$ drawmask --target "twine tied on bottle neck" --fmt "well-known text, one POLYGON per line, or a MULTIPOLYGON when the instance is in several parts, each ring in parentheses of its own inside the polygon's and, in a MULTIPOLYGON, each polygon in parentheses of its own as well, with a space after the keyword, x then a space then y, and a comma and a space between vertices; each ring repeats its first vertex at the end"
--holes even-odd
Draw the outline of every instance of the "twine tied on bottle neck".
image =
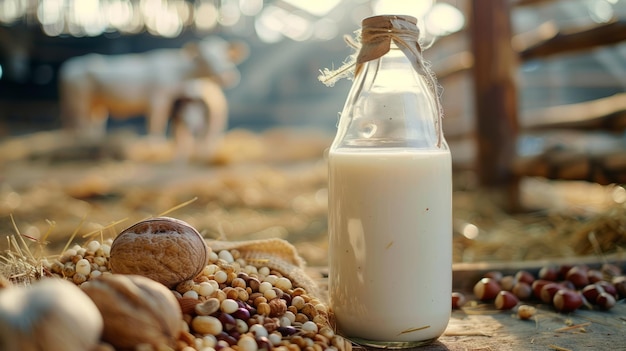
POLYGON ((350 56, 342 66, 336 70, 323 69, 318 79, 328 86, 333 86, 336 81, 345 77, 349 77, 353 67, 355 77, 361 72, 364 63, 381 57, 390 51, 392 42, 405 54, 418 74, 424 77, 433 97, 438 116, 435 122, 438 135, 437 147, 441 147, 443 139, 442 121, 443 117, 443 109, 441 105, 437 79, 428 66, 422 55, 422 50, 419 43, 419 31, 416 18, 410 16, 396 15, 372 16, 363 20, 361 30, 357 34, 356 41, 346 35, 345 40, 349 45, 358 50, 358 54, 350 56))

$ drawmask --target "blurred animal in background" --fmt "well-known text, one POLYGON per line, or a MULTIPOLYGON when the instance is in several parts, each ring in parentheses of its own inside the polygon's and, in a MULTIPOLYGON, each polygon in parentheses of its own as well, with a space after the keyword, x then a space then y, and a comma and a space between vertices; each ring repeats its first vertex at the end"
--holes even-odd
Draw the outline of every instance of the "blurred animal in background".
POLYGON ((180 160, 188 160, 194 157, 207 160, 212 158, 222 138, 227 126, 228 112, 228 104, 226 98, 222 92, 222 87, 212 79, 192 79, 184 82, 181 95, 174 100, 171 108, 170 117, 172 133, 177 149, 176 157, 180 160))
POLYGON ((211 157, 227 124, 227 102, 223 89, 233 87, 239 83, 240 75, 236 65, 243 61, 248 55, 248 47, 242 43, 232 43, 217 37, 212 37, 196 42, 192 42, 179 49, 158 49, 139 54, 109 55, 90 54, 69 59, 62 65, 59 75, 61 118, 64 127, 88 138, 103 137, 106 132, 107 118, 127 118, 137 116, 145 116, 147 135, 157 140, 164 140, 167 135, 169 119, 173 118, 172 128, 179 156, 188 157, 194 154, 200 157, 211 157))

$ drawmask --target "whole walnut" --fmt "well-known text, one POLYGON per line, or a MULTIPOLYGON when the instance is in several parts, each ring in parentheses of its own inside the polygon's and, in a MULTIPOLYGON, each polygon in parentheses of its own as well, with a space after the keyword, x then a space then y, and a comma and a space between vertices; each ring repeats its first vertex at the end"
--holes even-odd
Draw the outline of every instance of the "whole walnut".
POLYGON ((195 228, 181 220, 168 217, 159 217, 141 221, 122 231, 114 240, 111 246, 110 257, 110 264, 112 273, 142 275, 161 283, 170 288, 174 287, 181 282, 192 279, 202 272, 208 261, 210 251, 204 239, 195 228))
POLYGON ((176 340, 183 329, 182 313, 177 300, 173 293, 163 285, 146 277, 136 275, 106 274, 81 285, 82 290, 91 298, 99 310, 104 320, 104 327, 101 339, 119 350, 133 350, 139 345, 145 344, 152 345, 156 350, 163 346, 174 347, 176 340))

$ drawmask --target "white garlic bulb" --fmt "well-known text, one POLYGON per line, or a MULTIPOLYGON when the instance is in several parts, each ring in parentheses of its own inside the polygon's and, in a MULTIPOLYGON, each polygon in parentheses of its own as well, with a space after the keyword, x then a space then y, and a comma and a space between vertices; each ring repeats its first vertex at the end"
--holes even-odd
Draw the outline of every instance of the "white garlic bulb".
POLYGON ((56 278, 47 278, 25 287, 10 287, 0 290, 0 350, 7 351, 46 351, 50 350, 81 351, 93 349, 99 342, 103 327, 103 318, 93 301, 77 286, 65 280, 56 278))

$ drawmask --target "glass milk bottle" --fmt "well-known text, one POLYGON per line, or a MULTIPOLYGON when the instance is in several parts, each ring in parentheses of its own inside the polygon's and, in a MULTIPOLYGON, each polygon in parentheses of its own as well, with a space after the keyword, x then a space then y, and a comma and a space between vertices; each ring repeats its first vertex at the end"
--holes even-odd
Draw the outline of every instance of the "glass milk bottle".
POLYGON ((339 332, 358 344, 386 348, 408 348, 431 342, 443 333, 449 321, 451 305, 452 263, 452 192, 451 155, 442 134, 441 111, 434 77, 426 67, 418 41, 419 31, 414 17, 389 15, 366 18, 362 21, 361 46, 357 57, 354 81, 339 121, 337 133, 329 151, 329 296, 339 332))

